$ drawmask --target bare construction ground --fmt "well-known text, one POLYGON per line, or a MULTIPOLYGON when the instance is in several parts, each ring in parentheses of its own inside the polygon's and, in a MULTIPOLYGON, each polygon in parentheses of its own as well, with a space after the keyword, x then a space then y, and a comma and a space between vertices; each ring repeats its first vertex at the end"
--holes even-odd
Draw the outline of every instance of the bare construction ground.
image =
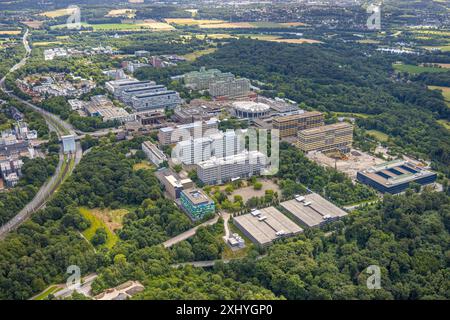
POLYGON ((344 173, 350 177, 351 179, 355 180, 357 172, 368 168, 375 165, 385 162, 385 160, 375 157, 364 152, 358 150, 352 149, 350 153, 345 156, 346 157, 340 159, 336 159, 319 152, 312 152, 307 155, 308 158, 323 166, 335 168, 339 171, 344 173))

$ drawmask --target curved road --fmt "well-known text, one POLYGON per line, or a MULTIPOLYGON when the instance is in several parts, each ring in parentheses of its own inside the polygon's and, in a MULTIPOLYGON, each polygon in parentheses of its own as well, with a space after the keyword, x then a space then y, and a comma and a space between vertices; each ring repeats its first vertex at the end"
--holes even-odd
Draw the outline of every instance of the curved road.
MULTIPOLYGON (((35 212, 44 207, 47 202, 65 179, 71 174, 75 166, 80 162, 82 155, 81 145, 78 141, 76 144, 76 152, 65 157, 61 147, 59 162, 54 174, 40 189, 30 203, 29 203, 15 216, 9 221, 0 227, 0 240, 4 239, 9 232, 17 228, 35 212)), ((70 124, 65 122, 55 115, 48 112, 27 101, 23 100, 12 93, 7 91, 5 85, 6 74, 0 81, 0 89, 10 96, 38 112, 43 116, 50 128, 55 130, 59 137, 66 134, 77 135, 70 124)), ((10 69, 9 73, 14 71, 25 65, 32 52, 27 39, 30 30, 26 29, 23 38, 23 44, 26 50, 26 54, 24 58, 10 69)))

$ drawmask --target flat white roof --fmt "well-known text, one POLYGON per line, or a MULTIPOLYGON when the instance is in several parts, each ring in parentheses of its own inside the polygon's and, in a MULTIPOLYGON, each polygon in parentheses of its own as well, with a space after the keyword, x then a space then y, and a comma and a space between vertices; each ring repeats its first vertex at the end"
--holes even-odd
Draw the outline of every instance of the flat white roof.
POLYGON ((257 241, 257 244, 262 245, 268 244, 280 237, 276 234, 281 231, 283 232, 283 236, 288 236, 297 234, 302 232, 304 230, 274 207, 267 207, 269 208, 260 209, 261 215, 257 216, 253 216, 251 213, 234 217, 234 222, 248 233, 253 239, 257 241), (263 220, 259 220, 262 216, 267 217, 263 220))

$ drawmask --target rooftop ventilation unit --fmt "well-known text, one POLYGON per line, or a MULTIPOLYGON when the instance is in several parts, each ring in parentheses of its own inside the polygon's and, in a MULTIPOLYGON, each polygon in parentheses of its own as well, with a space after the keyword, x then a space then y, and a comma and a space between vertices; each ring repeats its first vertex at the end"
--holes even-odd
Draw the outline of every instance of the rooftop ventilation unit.
POLYGON ((308 201, 304 203, 304 206, 309 206, 313 203, 310 201, 308 201))
POLYGON ((257 219, 260 221, 264 221, 268 218, 266 216, 262 216, 257 219))
POLYGON ((295 197, 296 201, 301 202, 305 200, 306 198, 303 196, 297 196, 295 197))
POLYGON ((279 237, 285 234, 285 231, 283 230, 281 230, 275 233, 277 234, 274 234, 278 237, 279 237))
POLYGON ((259 210, 255 210, 251 212, 252 216, 254 216, 255 217, 260 215, 261 213, 261 211, 259 210))

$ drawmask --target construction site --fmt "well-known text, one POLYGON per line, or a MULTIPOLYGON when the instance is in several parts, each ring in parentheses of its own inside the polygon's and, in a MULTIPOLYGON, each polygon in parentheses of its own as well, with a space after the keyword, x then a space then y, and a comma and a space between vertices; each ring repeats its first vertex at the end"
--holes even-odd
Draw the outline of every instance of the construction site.
POLYGON ((326 152, 309 152, 307 155, 308 158, 325 167, 329 167, 334 168, 339 171, 344 173, 348 176, 353 180, 356 180, 357 172, 365 169, 385 162, 385 160, 376 157, 356 149, 351 149, 350 153, 344 153, 338 150, 326 152))

